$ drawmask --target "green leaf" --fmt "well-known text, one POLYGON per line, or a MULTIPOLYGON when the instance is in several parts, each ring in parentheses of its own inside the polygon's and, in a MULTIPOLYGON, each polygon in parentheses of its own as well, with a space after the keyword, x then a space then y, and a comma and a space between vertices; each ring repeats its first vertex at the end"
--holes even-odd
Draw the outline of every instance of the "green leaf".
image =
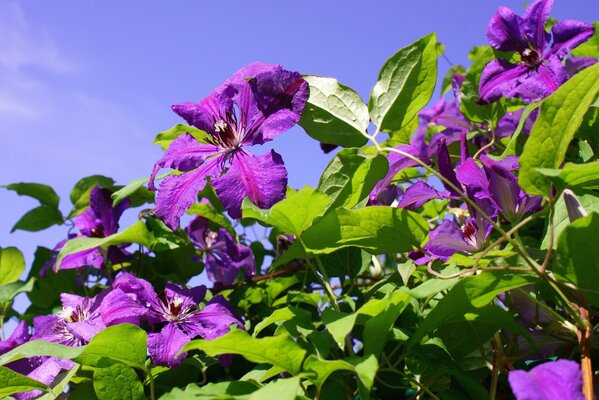
POLYGON ((377 182, 384 178, 388 170, 388 163, 386 157, 381 155, 369 156, 361 153, 360 148, 350 148, 339 151, 331 161, 321 176, 318 188, 319 191, 329 196, 334 201, 328 208, 335 208, 341 206, 347 208, 351 208, 367 197, 377 182))
POLYGON ((562 169, 537 168, 536 170, 543 175, 549 178, 550 181, 553 182, 560 191, 566 188, 575 189, 599 189, 599 161, 590 162, 590 163, 580 164, 566 163, 562 169))
POLYGON ((599 213, 592 213, 587 216, 576 220, 571 224, 565 228, 559 237, 557 248, 557 261, 552 269, 558 275, 575 284, 588 300, 595 306, 599 306, 599 290, 596 283, 599 282, 599 259, 597 256, 595 247, 589 245, 592 240, 599 237, 599 213))
POLYGON ((0 247, 0 285, 16 282, 25 269, 25 261, 22 253, 17 247, 8 247, 4 249, 0 247))
POLYGON ((516 155, 516 147, 518 140, 518 138, 522 131, 531 112, 538 108, 541 104, 541 102, 536 102, 538 103, 533 103, 526 106, 523 111, 517 127, 513 134, 511 136, 505 150, 499 158, 502 159, 509 155, 516 155))
POLYGON ((202 141, 209 136, 206 132, 194 127, 183 124, 177 124, 172 128, 168 130, 158 133, 154 139, 153 144, 158 144, 165 151, 171 143, 178 137, 186 133, 190 134, 200 142, 204 142, 202 141))
POLYGON ((192 399, 215 400, 240 398, 253 392, 260 387, 256 383, 249 381, 225 381, 227 382, 208 383, 200 387, 195 384, 190 384, 182 390, 176 387, 170 392, 160 397, 160 400, 185 400, 192 399))
MULTIPOLYGON (((554 207, 554 215, 553 219, 554 227, 554 238, 558 239, 561 233, 570 223, 570 221, 563 196, 560 196, 554 207)), ((582 193, 577 196, 582 206, 590 213, 594 212, 599 213, 599 197, 594 194, 586 193, 582 193)), ((546 249, 549 247, 550 237, 550 230, 546 226, 546 232, 541 245, 541 249, 546 249)), ((554 242, 554 247, 556 247, 557 241, 556 239, 554 242)))
POLYGON ((130 324, 119 324, 107 328, 95 335, 82 353, 74 359, 75 361, 85 365, 97 367, 105 367, 118 362, 137 369, 144 370, 145 366, 147 347, 147 336, 145 331, 138 327, 130 324))
POLYGON ((543 101, 539 117, 535 124, 525 145, 519 161, 520 165, 519 184, 528 194, 543 195, 548 195, 550 190, 550 180, 539 172, 536 168, 559 168, 563 161, 569 144, 580 125, 587 110, 599 93, 599 63, 583 70, 568 81, 554 93, 543 101))
POLYGON ((365 134, 369 124, 369 118, 368 109, 361 98, 353 89, 341 84, 336 79, 331 78, 308 75, 304 77, 308 83, 310 88, 309 98, 301 116, 299 123, 311 137, 323 143, 339 145, 344 147, 361 146, 367 142, 365 134))
POLYGON ((262 400, 266 399, 289 400, 294 400, 303 393, 300 383, 300 376, 296 376, 285 379, 278 379, 269 383, 260 389, 254 392, 249 396, 248 400, 262 400))
POLYGON ((40 390, 47 391, 49 388, 44 384, 28 377, 17 373, 5 367, 0 367, 0 398, 4 398, 12 394, 34 390, 40 390))
POLYGON ((32 292, 36 278, 31 278, 25 282, 21 281, 11 282, 11 283, 0 286, 0 303, 5 303, 13 300, 16 295, 23 292, 32 292))
POLYGON ((460 109, 467 119, 473 122, 487 123, 497 113, 498 103, 494 103, 490 105, 478 105, 479 95, 479 83, 482 72, 485 66, 492 60, 496 58, 494 51, 490 46, 481 46, 474 49, 473 54, 473 63, 466 73, 462 88, 461 97, 460 109))
POLYGON ((41 204, 58 210, 59 201, 59 197, 52 187, 44 184, 34 183, 15 183, 4 186, 0 186, 2 188, 15 191, 19 196, 28 196, 37 199, 41 204))
POLYGON ((377 82, 372 90, 368 106, 371 118, 380 131, 391 132, 398 130, 416 117, 418 113, 430 100, 435 87, 437 76, 437 62, 436 35, 432 33, 420 39, 408 46, 400 50, 388 60, 384 64, 379 74, 377 82))
POLYGON ((367 268, 371 260, 371 255, 364 251, 354 247, 349 247, 347 248, 340 249, 328 254, 322 255, 320 258, 328 277, 342 277, 347 276, 354 278, 361 272, 367 268))
POLYGON ((29 211, 24 215, 21 218, 11 229, 11 233, 18 229, 35 232, 43 230, 54 225, 59 225, 63 223, 63 216, 59 210, 45 205, 42 205, 29 211))
POLYGON ((351 246, 359 247, 373 254, 404 252, 412 250, 415 246, 419 246, 428 233, 428 224, 420 215, 403 209, 381 206, 374 206, 355 210, 337 209, 325 216, 302 234, 302 240, 306 248, 315 254, 330 253, 338 249, 351 246))
POLYGON ((124 230, 103 238, 88 238, 84 237, 72 239, 65 243, 58 256, 56 261, 57 269, 60 269, 61 263, 65 256, 82 251, 97 247, 106 247, 112 245, 116 245, 130 243, 137 243, 150 249, 156 240, 143 221, 138 221, 124 230))
POLYGON ((201 216, 209 220, 226 229, 234 236, 236 236, 235 230, 228 219, 222 214, 217 211, 215 207, 210 204, 204 203, 194 203, 187 211, 188 214, 201 216))
POLYGON ((90 193, 94 187, 107 188, 112 188, 115 183, 113 179, 102 175, 93 175, 81 179, 75 184, 70 194, 70 199, 73 205, 73 208, 67 218, 71 218, 79 214, 89 207, 90 193))
POLYGON ((0 356, 0 365, 5 365, 11 362, 24 358, 28 358, 38 356, 49 356, 67 359, 73 359, 82 353, 86 346, 78 347, 71 347, 51 342, 40 340, 32 340, 21 345, 0 356))
POLYGON ((132 368, 120 363, 116 363, 108 367, 95 369, 93 377, 93 383, 95 392, 99 400, 111 400, 119 398, 128 399, 146 399, 142 385, 136 373, 132 368))
POLYGON ((426 335, 432 333, 434 329, 445 323, 456 319, 467 313, 487 305, 494 299, 496 295, 505 291, 526 285, 536 283, 539 278, 535 275, 528 275, 523 273, 515 274, 509 271, 485 270, 479 275, 467 277, 458 282, 438 303, 429 313, 419 326, 416 332, 411 338, 411 343, 417 343, 426 335))
MULTIPOLYGON (((111 196, 113 200, 113 206, 115 206, 119 203, 126 198, 140 194, 148 190, 143 186, 149 181, 149 177, 143 177, 134 179, 128 184, 120 189, 114 192, 111 196)), ((156 179, 161 179, 176 172, 174 171, 170 171, 157 176, 156 179)))
POLYGON ((594 31, 594 35, 587 41, 578 46, 571 51, 572 56, 577 57, 591 57, 595 58, 599 57, 599 22, 593 22, 594 31))
POLYGON ((337 371, 344 371, 355 372, 355 367, 346 361, 342 360, 326 360, 320 359, 313 355, 311 355, 306 359, 303 369, 309 374, 309 379, 320 389, 328 377, 333 373, 337 371))
POLYGON ((347 314, 342 312, 338 312, 328 308, 322 312, 321 317, 322 321, 340 349, 344 350, 345 346, 345 339, 352 330, 358 315, 357 313, 347 314))
POLYGON ((62 394, 65 389, 69 384, 71 380, 76 374, 78 372, 80 365, 76 364, 69 370, 60 372, 54 380, 53 385, 48 393, 36 399, 39 400, 54 400, 60 398, 62 394))
POLYGON ((252 218, 278 228, 281 232, 298 235, 311 225, 315 218, 322 215, 331 202, 329 197, 308 186, 306 186, 299 191, 288 190, 287 197, 283 200, 277 203, 269 210, 260 209, 254 205, 246 198, 243 203, 242 208, 243 218, 252 218))
POLYGON ((262 339, 252 338, 247 332, 240 330, 234 330, 225 335, 213 340, 193 340, 183 347, 182 352, 193 350, 201 350, 210 356, 215 356, 223 354, 238 354, 250 361, 256 363, 267 363, 281 368, 293 374, 297 374, 301 367, 306 351, 299 346, 288 334, 282 334, 277 336, 261 338, 262 339))
POLYGON ((311 313, 303 309, 296 307, 291 306, 273 311, 271 315, 259 322, 255 327, 252 336, 256 338, 262 330, 276 322, 294 320, 308 324, 310 324, 311 320, 311 313))
POLYGON ((399 316, 407 306, 412 298, 408 293, 400 291, 395 291, 387 300, 385 310, 371 318, 366 322, 364 332, 364 355, 376 355, 382 351, 387 341, 387 338, 392 329, 395 322, 399 316))

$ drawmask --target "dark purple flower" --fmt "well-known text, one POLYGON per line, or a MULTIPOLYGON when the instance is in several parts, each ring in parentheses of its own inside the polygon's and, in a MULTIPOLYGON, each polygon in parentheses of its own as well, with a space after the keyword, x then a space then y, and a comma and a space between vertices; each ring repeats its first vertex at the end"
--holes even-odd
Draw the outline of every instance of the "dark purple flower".
MULTIPOLYGON (((90 192, 90 203, 88 209, 74 218, 74 225, 79 230, 79 234, 70 236, 69 239, 77 237, 93 237, 100 238, 109 236, 117 232, 119 228, 118 222, 122 214, 130 204, 130 200, 126 199, 113 208, 112 204, 111 193, 109 190, 96 187, 90 192)), ((91 249, 67 255, 61 262, 60 269, 72 269, 90 266, 100 270, 105 267, 105 258, 104 254, 100 248, 93 248, 91 249)), ((124 261, 128 255, 123 249, 126 245, 123 246, 110 246, 106 252, 106 258, 113 263, 118 263, 124 261)), ((68 239, 59 242, 54 249, 54 257, 48 261, 41 271, 42 276, 47 269, 51 267, 56 271, 56 256, 68 239)))
POLYGON ((463 252, 469 254, 477 252, 483 248, 485 241, 491 230, 492 226, 480 216, 476 216, 476 218, 467 218, 462 224, 455 221, 446 220, 429 234, 429 241, 423 248, 436 258, 446 261, 454 254, 458 252, 463 252))
POLYGON ((430 186, 422 181, 418 181, 410 186, 405 192, 398 203, 398 207, 410 210, 415 210, 431 199, 444 199, 450 197, 450 192, 446 191, 440 192, 430 186))
POLYGON ((62 344, 73 347, 85 345, 99 332, 107 326, 102 317, 100 310, 100 306, 107 292, 103 292, 96 296, 91 298, 82 297, 72 294, 62 293, 61 298, 63 309, 56 315, 40 316, 34 317, 33 321, 34 327, 34 334, 32 339, 39 339, 62 344))
POLYGON ((213 297, 202 310, 198 310, 198 304, 205 296, 206 288, 202 286, 191 289, 187 289, 173 283, 167 283, 163 298, 159 298, 149 282, 124 272, 113 282, 113 289, 102 306, 102 315, 107 322, 123 318, 143 320, 148 322, 156 328, 156 332, 148 333, 148 350, 153 361, 157 365, 162 365, 172 367, 178 366, 186 354, 175 357, 180 349, 192 339, 199 336, 205 339, 212 339, 226 334, 229 330, 230 325, 235 324, 240 328, 244 328, 240 319, 223 297, 213 297))
POLYGON ((557 360, 538 365, 527 372, 522 370, 509 371, 508 380, 513 392, 517 400, 551 400, 555 399, 566 400, 583 400, 584 396, 582 392, 582 373, 579 364, 573 361, 567 360, 557 360))
POLYGON ((594 32, 594 26, 579 21, 567 20, 557 22, 552 28, 550 33, 546 32, 545 27, 554 0, 537 0, 527 8, 522 18, 508 8, 500 7, 489 23, 486 34, 491 46, 497 50, 505 52, 516 52, 519 56, 519 62, 515 65, 503 59, 496 59, 487 64, 482 73, 479 87, 480 103, 487 104, 495 101, 502 97, 518 97, 530 102, 539 100, 551 94, 568 79, 567 70, 562 61, 570 51, 590 38, 594 32))
POLYGON ((173 141, 161 159, 156 162, 148 187, 155 190, 154 179, 160 168, 173 168, 184 173, 169 176, 161 183, 156 200, 156 214, 172 229, 178 228, 180 216, 194 202, 209 176, 220 200, 232 218, 241 217, 241 202, 246 196, 259 207, 268 208, 285 196, 287 181, 287 173, 280 155, 273 151, 261 156, 253 156, 245 147, 263 144, 292 127, 298 122, 308 97, 308 84, 299 73, 285 70, 280 66, 256 62, 241 69, 205 98, 197 103, 190 102, 173 105, 173 110, 190 124, 206 132, 209 137, 200 143, 187 133, 173 141))
POLYGON ((208 220, 201 217, 196 217, 186 229, 192 243, 198 247, 203 253, 203 261, 206 267, 208 278, 217 285, 231 285, 235 280, 241 271, 249 278, 256 274, 256 266, 252 250, 249 247, 236 242, 229 232, 225 228, 220 228, 216 231, 211 231, 208 226, 208 220))

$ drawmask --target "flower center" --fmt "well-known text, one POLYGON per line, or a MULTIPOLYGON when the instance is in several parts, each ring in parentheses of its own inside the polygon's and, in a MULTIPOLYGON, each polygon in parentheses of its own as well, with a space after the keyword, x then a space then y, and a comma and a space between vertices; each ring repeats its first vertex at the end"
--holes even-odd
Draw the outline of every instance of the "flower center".
POLYGON ((88 310, 79 305, 75 307, 66 307, 59 313, 59 317, 63 319, 66 322, 81 322, 87 320, 89 316, 88 314, 88 310))
POLYGON ((467 221, 466 223, 461 226, 462 238, 470 245, 476 248, 478 248, 477 238, 476 237, 477 229, 473 222, 471 221, 467 221))
POLYGON ((213 122, 214 132, 210 134, 212 137, 211 142, 216 145, 226 148, 237 148, 241 142, 245 130, 240 126, 236 112, 226 112, 224 117, 220 116, 218 118, 214 117, 213 122))
POLYGON ((522 63, 530 67, 535 67, 541 63, 541 57, 538 51, 535 50, 530 48, 526 49, 520 53, 521 57, 522 63))

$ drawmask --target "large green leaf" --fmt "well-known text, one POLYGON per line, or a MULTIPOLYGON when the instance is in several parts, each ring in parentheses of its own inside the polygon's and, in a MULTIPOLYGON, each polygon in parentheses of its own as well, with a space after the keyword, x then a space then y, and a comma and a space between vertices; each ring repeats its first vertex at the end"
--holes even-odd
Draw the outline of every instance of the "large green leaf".
POLYGON ((153 144, 158 144, 165 151, 171 143, 179 136, 188 133, 190 134, 199 141, 201 141, 205 138, 209 136, 207 133, 197 128, 183 124, 177 124, 172 128, 168 130, 158 133, 154 139, 153 144))
POLYGON ((132 368, 120 363, 116 363, 108 367, 95 369, 93 376, 93 383, 95 392, 99 400, 127 399, 136 400, 146 399, 142 385, 136 373, 132 368))
POLYGON ((573 283, 581 290, 587 299, 595 306, 599 306, 599 288, 597 284, 599 281, 599 258, 597 255, 596 247, 590 244, 599 237, 599 213, 592 213, 587 216, 576 220, 565 228, 559 237, 557 249, 558 258, 555 264, 552 268, 555 273, 573 283))
POLYGON ((0 186, 6 189, 15 191, 19 195, 29 196, 38 200, 41 204, 57 210, 59 203, 59 197, 52 187, 44 184, 34 183, 15 183, 4 186, 0 186))
POLYGON ((464 278, 453 287, 448 294, 444 296, 425 318, 418 328, 416 332, 411 338, 412 343, 418 342, 425 336, 444 323, 451 321, 463 316, 467 313, 485 306, 491 302, 499 293, 529 284, 537 282, 539 278, 535 275, 521 273, 517 274, 508 271, 488 270, 478 275, 464 278))
POLYGON ((23 292, 31 292, 37 279, 32 277, 27 282, 21 281, 17 281, 7 284, 0 286, 0 303, 4 303, 13 300, 16 295, 23 292))
POLYGON ((368 109, 361 98, 353 89, 341 84, 334 78, 321 77, 308 75, 304 77, 309 84, 310 94, 299 123, 309 135, 320 142, 348 147, 364 145, 367 141, 365 134, 369 124, 368 109))
POLYGON ((315 254, 324 253, 330 253, 338 249, 351 246, 356 246, 374 254, 404 252, 412 250, 415 246, 419 246, 428 233, 428 225, 422 216, 407 210, 383 206, 375 206, 352 210, 340 208, 328 214, 302 234, 302 240, 306 248, 315 254))
POLYGON ((19 229, 22 230, 36 232, 46 229, 54 225, 58 225, 63 223, 63 216, 59 210, 45 205, 41 205, 29 211, 24 215, 21 218, 11 229, 11 233, 19 229))
POLYGON ((543 195, 548 195, 550 191, 551 181, 537 170, 537 168, 559 168, 564 160, 568 146, 579 127, 587 110, 599 93, 599 63, 578 73, 555 92, 543 101, 539 117, 535 124, 525 145, 519 161, 520 167, 519 184, 528 194, 543 195))
POLYGON ((379 155, 371 156, 363 154, 359 148, 349 148, 339 151, 329 164, 323 173, 320 179, 318 190, 327 195, 334 201, 328 208, 335 208, 341 206, 347 208, 352 208, 369 195, 370 192, 377 182, 387 175, 388 167, 388 163, 386 157, 379 155))
POLYGON ((239 354, 251 362, 260 363, 267 363, 281 368, 293 374, 297 374, 301 367, 306 351, 299 346, 291 337, 286 334, 258 339, 252 337, 244 331, 240 330, 234 330, 225 335, 213 340, 193 340, 183 347, 181 352, 198 349, 203 351, 210 356, 215 356, 225 354, 239 354))
POLYGON ((81 354, 85 347, 71 347, 51 342, 40 340, 32 340, 21 345, 0 356, 0 365, 5 365, 11 362, 24 358, 39 356, 49 356, 67 359, 72 359, 81 354))
POLYGON ((8 247, 4 249, 0 247, 0 285, 5 285, 17 281, 19 277, 25 269, 25 262, 24 257, 20 250, 15 247, 8 247))
POLYGON ((196 384, 190 384, 183 389, 175 387, 172 391, 161 396, 159 400, 187 400, 192 399, 213 400, 236 399, 249 394, 255 391, 259 388, 258 384, 252 381, 245 381, 230 381, 214 383, 210 382, 200 387, 196 384))
POLYGON ((286 199, 275 204, 272 208, 267 210, 258 208, 245 198, 242 206, 243 218, 252 218, 278 228, 281 232, 298 235, 311 225, 315 218, 322 215, 331 202, 329 197, 310 187, 307 186, 298 191, 288 190, 286 199))
POLYGON ((44 384, 28 377, 17 373, 8 368, 0 366, 0 398, 4 398, 12 394, 34 390, 40 390, 47 391, 48 387, 44 384))
POLYGON ((435 87, 437 76, 437 62, 436 35, 432 33, 420 39, 399 51, 385 62, 379 74, 377 82, 372 90, 368 105, 371 118, 380 131, 391 132, 398 130, 415 118, 420 110, 429 102, 435 87))
POLYGON ((146 225, 143 221, 138 221, 124 230, 103 238, 88 238, 84 237, 71 239, 63 246, 57 258, 56 264, 58 269, 60 269, 60 265, 65 256, 82 251, 97 247, 106 247, 112 245, 116 245, 130 243, 137 243, 149 248, 154 244, 154 236, 148 229, 146 225))
POLYGON ((112 365, 116 362, 125 364, 128 366, 144 370, 147 350, 147 335, 145 331, 138 327, 130 324, 121 324, 109 327, 100 332, 91 340, 82 353, 75 358, 75 361, 82 364, 97 367, 106 367, 112 365))
POLYGON ((364 334, 364 355, 375 355, 381 352, 384 348, 387 341, 387 337, 391 331, 395 322, 399 316, 407 306, 412 298, 407 292, 395 291, 388 299, 384 311, 368 319, 365 325, 364 334))
POLYGON ((599 160, 585 164, 580 164, 566 163, 562 169, 537 168, 538 172, 547 177, 554 183, 559 190, 569 188, 574 190, 579 189, 599 189, 599 160))
POLYGON ((262 400, 266 399, 289 400, 295 400, 303 394, 300 378, 299 375, 284 379, 279 379, 269 382, 268 384, 249 395, 248 400, 262 400))

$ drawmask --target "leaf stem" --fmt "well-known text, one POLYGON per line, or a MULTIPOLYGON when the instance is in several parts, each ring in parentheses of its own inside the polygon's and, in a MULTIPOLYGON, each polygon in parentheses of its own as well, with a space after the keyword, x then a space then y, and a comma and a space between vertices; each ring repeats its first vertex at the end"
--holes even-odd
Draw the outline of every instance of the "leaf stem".
POLYGON ((578 332, 578 336, 581 361, 581 365, 583 380, 583 392, 586 400, 594 400, 593 387, 593 374, 592 363, 590 353, 590 342, 592 331, 592 326, 590 322, 588 309, 581 307, 579 309, 581 318, 585 324, 585 328, 579 327, 578 332))

